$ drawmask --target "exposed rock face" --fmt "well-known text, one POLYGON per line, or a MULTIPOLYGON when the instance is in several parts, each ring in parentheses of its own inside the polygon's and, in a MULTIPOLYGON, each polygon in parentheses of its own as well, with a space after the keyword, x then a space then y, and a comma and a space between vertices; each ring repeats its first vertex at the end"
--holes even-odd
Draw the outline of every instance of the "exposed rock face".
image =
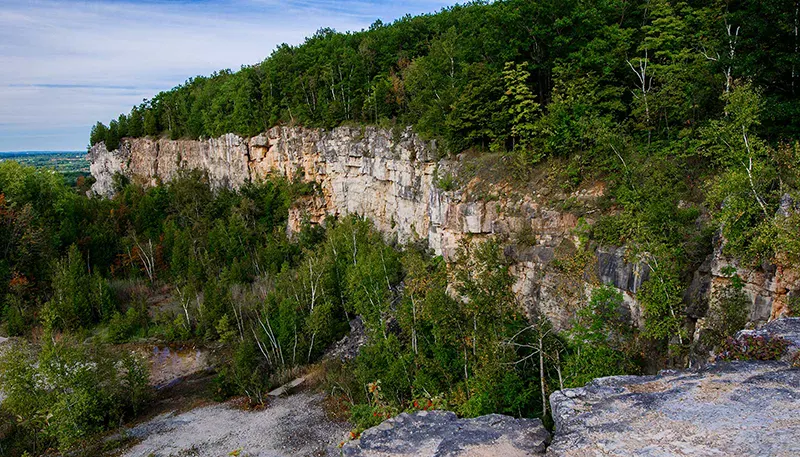
POLYGON ((217 187, 224 186, 238 187, 249 179, 249 142, 231 133, 218 138, 200 141, 190 140, 173 140, 141 138, 123 140, 118 150, 108 152, 103 142, 94 146, 89 150, 90 171, 97 181, 92 187, 94 193, 104 196, 113 196, 113 174, 120 173, 143 184, 154 185, 159 181, 166 182, 173 178, 180 170, 198 169, 207 171, 212 184, 217 187))
MULTIPOLYGON (((379 230, 402 241, 422 241, 447 260, 453 260, 461 242, 496 235, 507 236, 510 242, 505 254, 515 261, 510 271, 516 279, 514 290, 525 308, 546 314, 557 328, 564 328, 595 285, 608 284, 623 291, 629 315, 638 325, 643 323, 642 311, 634 296, 649 274, 648 267, 627 260, 624 248, 600 248, 582 271, 570 274, 557 266, 556 260, 566 260, 582 242, 576 232, 580 219, 569 211, 559 210, 535 192, 519 192, 495 182, 491 198, 470 196, 464 189, 447 191, 437 186, 437 178, 457 169, 457 161, 438 160, 435 142, 422 140, 409 129, 399 133, 373 127, 341 127, 331 130, 277 127, 249 139, 230 134, 210 140, 124 139, 119 149, 109 152, 101 142, 89 152, 92 173, 97 180, 92 191, 103 196, 113 195, 113 174, 120 173, 147 186, 168 181, 182 170, 205 169, 213 186, 239 186, 248 181, 278 175, 317 183, 321 191, 290 211, 289 231, 298 231, 304 219, 319 223, 327 217, 354 213, 370 218, 379 230), (527 231, 528 240, 515 242, 516 235, 527 231)), ((754 270, 741 268, 737 270, 745 282, 745 291, 752 302, 751 321, 762 321, 786 313, 789 295, 800 288, 800 273, 768 267, 754 270)), ((702 318, 710 292, 728 285, 725 270, 735 262, 723 257, 719 247, 696 275, 687 298, 691 318, 702 318)), ((603 185, 562 196, 579 201, 589 201, 603 195, 603 185)), ((588 214, 585 222, 593 223, 588 214)))
POLYGON ((367 335, 361 317, 357 316, 349 322, 350 332, 332 346, 326 353, 324 357, 327 359, 334 360, 346 361, 354 359, 358 354, 360 350, 367 342, 367 335))
MULTIPOLYGON (((569 389, 553 393, 550 399, 557 430, 547 453, 549 457, 594 456, 800 456, 800 371, 783 362, 752 362, 715 363, 699 370, 667 371, 655 376, 622 376, 596 379, 583 388, 569 389)), ((763 327, 758 334, 784 338, 796 345, 800 342, 800 319, 781 319, 763 327)))
POLYGON ((760 268, 754 269, 741 266, 737 260, 726 256, 721 252, 721 243, 717 242, 711 265, 711 292, 717 289, 727 287, 730 282, 728 271, 732 271, 740 277, 745 285, 743 291, 752 303, 749 320, 756 322, 762 322, 788 315, 790 300, 800 292, 800 271, 779 265, 764 265, 760 268))
POLYGON ((401 414, 363 432, 359 440, 348 442, 341 450, 341 455, 348 457, 488 457, 500 456, 508 457, 541 456, 545 454, 546 445, 549 440, 549 434, 538 419, 516 419, 506 416, 494 414, 471 419, 458 419, 454 413, 442 411, 421 411, 414 414, 401 414))

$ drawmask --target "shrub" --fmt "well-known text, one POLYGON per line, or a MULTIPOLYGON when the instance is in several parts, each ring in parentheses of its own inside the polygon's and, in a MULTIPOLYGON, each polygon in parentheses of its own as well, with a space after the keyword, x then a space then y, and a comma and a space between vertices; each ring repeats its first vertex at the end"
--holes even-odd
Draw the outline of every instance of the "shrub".
POLYGON ((722 347, 722 350, 718 358, 725 361, 738 360, 776 360, 780 359, 787 349, 790 343, 786 340, 780 337, 770 337, 755 335, 744 335, 739 338, 728 337, 722 347))
POLYGON ((458 189, 458 183, 456 177, 450 172, 448 172, 438 179, 436 183, 439 188, 444 191, 452 191, 458 189))
POLYGON ((131 354, 119 355, 66 342, 47 345, 38 352, 28 344, 16 343, 0 356, 0 387, 7 396, 3 406, 9 413, 17 417, 17 434, 26 437, 27 448, 37 454, 51 446, 66 450, 93 434, 112 427, 125 417, 139 412, 149 396, 148 370, 143 360, 131 354))
POLYGON ((236 394, 246 396, 251 406, 263 405, 266 399, 265 395, 270 386, 269 379, 269 369, 254 340, 246 339, 238 344, 228 364, 220 369, 214 381, 214 396, 216 400, 221 401, 236 394))
POLYGON ((563 369, 567 387, 582 386, 594 378, 607 376, 638 373, 639 369, 636 358, 637 342, 637 331, 630 323, 627 316, 622 311, 624 307, 623 298, 620 292, 610 287, 603 287, 593 291, 590 302, 578 312, 577 318, 573 323, 573 327, 568 333, 571 340, 571 351, 566 355, 563 369))
POLYGON ((113 315, 108 324, 106 338, 108 342, 115 343, 120 343, 128 341, 137 337, 146 337, 149 318, 146 310, 141 310, 135 307, 130 307, 125 314, 117 312, 113 315))

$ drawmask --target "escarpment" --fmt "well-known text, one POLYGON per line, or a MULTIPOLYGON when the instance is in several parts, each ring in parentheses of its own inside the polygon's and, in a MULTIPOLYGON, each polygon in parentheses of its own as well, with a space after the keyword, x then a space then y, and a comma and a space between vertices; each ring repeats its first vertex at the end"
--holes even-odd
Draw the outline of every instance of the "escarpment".
MULTIPOLYGON (((325 218, 354 213, 369 218, 379 230, 401 242, 421 242, 450 262, 455 259, 460 243, 495 236, 504 236, 507 256, 512 260, 511 272, 516 280, 514 291, 528 312, 542 312, 559 328, 564 328, 594 286, 607 284, 623 291, 631 320, 641 326, 644 320, 635 294, 649 275, 648 265, 628 261, 625 247, 603 246, 589 248, 589 256, 575 257, 585 242, 580 233, 603 212, 598 208, 577 213, 568 209, 567 202, 578 202, 590 208, 604 193, 602 182, 570 193, 531 189, 523 191, 503 183, 502 177, 495 182, 480 182, 476 177, 456 186, 449 178, 455 175, 465 160, 438 158, 436 142, 424 140, 409 130, 395 131, 373 127, 341 127, 329 130, 294 127, 276 127, 255 137, 244 138, 231 134, 205 140, 177 140, 142 138, 124 138, 118 150, 108 151, 102 142, 90 148, 91 173, 97 181, 91 190, 101 196, 113 195, 115 173, 145 185, 168 181, 183 170, 198 169, 205 171, 213 187, 236 186, 273 175, 316 183, 318 190, 290 210, 289 231, 298 231, 303 221, 321 223, 325 218)), ((742 280, 744 292, 750 304, 749 321, 764 322, 785 313, 792 293, 800 288, 800 273, 768 264, 756 269, 744 268, 722 254, 720 240, 695 275, 685 299, 689 317, 702 329, 709 296, 730 284, 729 269, 733 266, 742 280)))

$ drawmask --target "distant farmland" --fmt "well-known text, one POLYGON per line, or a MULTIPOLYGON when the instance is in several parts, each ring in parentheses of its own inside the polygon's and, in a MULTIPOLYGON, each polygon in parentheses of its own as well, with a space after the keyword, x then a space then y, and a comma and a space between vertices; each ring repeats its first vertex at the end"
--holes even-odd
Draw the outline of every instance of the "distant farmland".
POLYGON ((19 152, 0 152, 0 162, 9 160, 16 161, 22 164, 42 168, 53 169, 63 174, 66 179, 69 183, 74 184, 79 177, 89 177, 89 163, 86 158, 86 153, 83 151, 21 151, 19 152))

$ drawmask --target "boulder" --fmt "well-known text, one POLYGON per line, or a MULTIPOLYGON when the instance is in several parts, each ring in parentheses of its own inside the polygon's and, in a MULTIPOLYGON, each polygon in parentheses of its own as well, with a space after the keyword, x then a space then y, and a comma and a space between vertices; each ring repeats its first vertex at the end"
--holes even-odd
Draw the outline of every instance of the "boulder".
POLYGON ((352 457, 481 457, 500 456, 507 457, 544 456, 549 434, 539 419, 520 419, 494 414, 471 419, 459 419, 453 412, 439 411, 421 411, 413 414, 404 413, 363 432, 360 439, 347 442, 340 451, 341 456, 352 457))
MULTIPOLYGON (((740 361, 731 363, 722 362, 694 370, 664 371, 655 376, 620 376, 596 379, 584 387, 557 391, 550 398, 556 429, 552 445, 548 449, 548 457, 595 456, 800 456, 800 371, 781 361, 740 361)), ((800 318, 787 318, 770 322, 759 329, 739 332, 737 339, 746 334, 786 339, 794 347, 800 345, 800 318)))

